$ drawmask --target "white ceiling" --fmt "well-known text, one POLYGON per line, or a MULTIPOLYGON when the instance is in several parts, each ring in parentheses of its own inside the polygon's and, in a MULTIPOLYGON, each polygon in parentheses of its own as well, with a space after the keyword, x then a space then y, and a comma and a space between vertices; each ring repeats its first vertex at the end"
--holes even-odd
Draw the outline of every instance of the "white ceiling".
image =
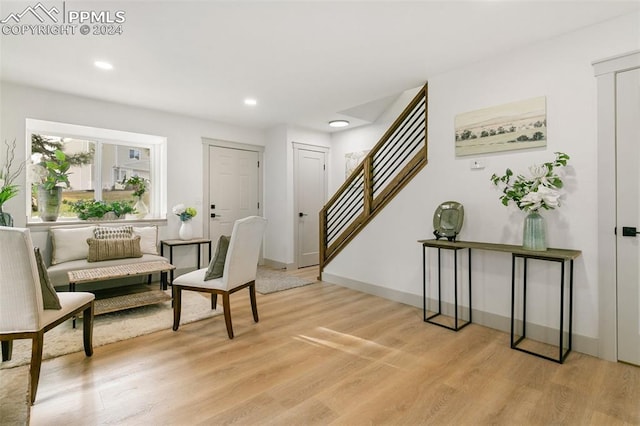
MULTIPOLYGON (((316 1, 283 2, 261 1, 102 1, 77 2, 69 0, 65 5, 68 10, 124 10, 127 16, 120 36, 75 35, 71 36, 2 36, 0 55, 2 79, 53 90, 257 128, 286 124, 329 132, 327 121, 345 117, 357 125, 373 120, 387 100, 392 101, 400 92, 422 85, 431 76, 639 9, 640 1, 344 1, 338 2, 316 1), (95 68, 93 60, 108 60, 116 67, 108 73, 95 68), (258 99, 258 106, 250 108, 242 103, 248 96, 258 99)), ((6 2, 0 3, 0 20, 37 2, 6 2)), ((61 1, 43 2, 46 6, 61 5, 61 1)))

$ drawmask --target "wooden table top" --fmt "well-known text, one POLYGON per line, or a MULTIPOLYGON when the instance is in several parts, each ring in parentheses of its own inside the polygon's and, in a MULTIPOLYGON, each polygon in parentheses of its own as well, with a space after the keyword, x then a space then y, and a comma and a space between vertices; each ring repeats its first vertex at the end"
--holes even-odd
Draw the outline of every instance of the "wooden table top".
POLYGON ((535 258, 546 259, 572 260, 582 255, 580 250, 549 248, 545 251, 539 251, 525 250, 522 246, 514 245, 500 244, 484 242, 454 241, 430 239, 417 241, 424 246, 429 247, 451 249, 461 249, 465 248, 486 250, 511 253, 518 255, 535 258))
POLYGON ((164 244, 168 246, 172 246, 185 245, 196 244, 211 243, 211 240, 206 238, 194 238, 189 240, 173 239, 162 240, 160 244, 164 244))

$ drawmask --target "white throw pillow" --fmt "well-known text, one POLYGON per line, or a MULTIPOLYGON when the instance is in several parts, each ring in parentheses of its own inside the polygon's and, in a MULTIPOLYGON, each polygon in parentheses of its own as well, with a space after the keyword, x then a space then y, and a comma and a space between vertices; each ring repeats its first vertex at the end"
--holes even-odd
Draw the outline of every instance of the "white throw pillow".
POLYGON ((95 226, 86 226, 88 227, 68 228, 50 228, 52 247, 52 254, 51 265, 53 265, 68 261, 82 259, 86 259, 88 255, 88 249, 87 238, 93 238, 95 226))
POLYGON ((157 226, 148 226, 146 227, 133 227, 134 235, 138 235, 141 237, 140 244, 141 249, 142 253, 158 255, 158 230, 157 226))

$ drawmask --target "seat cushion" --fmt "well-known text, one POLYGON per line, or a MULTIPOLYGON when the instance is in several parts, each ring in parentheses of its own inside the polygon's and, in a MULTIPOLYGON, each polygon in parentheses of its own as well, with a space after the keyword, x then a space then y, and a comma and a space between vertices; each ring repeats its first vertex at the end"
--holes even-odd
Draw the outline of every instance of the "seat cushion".
POLYGON ((226 289, 221 278, 217 278, 208 280, 205 280, 205 275, 208 269, 205 268, 187 273, 179 276, 174 279, 172 285, 181 285, 200 288, 205 289, 213 289, 226 290, 226 289))
POLYGON ((88 292, 64 292, 58 294, 61 306, 61 310, 44 310, 40 318, 41 320, 41 327, 45 327, 57 320, 64 317, 85 304, 95 299, 95 295, 88 292))

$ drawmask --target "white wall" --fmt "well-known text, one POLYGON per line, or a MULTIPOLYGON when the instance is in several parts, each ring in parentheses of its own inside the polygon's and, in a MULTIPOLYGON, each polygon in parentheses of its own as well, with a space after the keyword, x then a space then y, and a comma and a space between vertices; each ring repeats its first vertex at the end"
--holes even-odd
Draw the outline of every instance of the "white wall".
MULTIPOLYGON (((25 131, 25 119, 29 118, 162 136, 166 137, 168 142, 168 201, 168 226, 160 228, 160 238, 177 238, 180 218, 170 213, 173 205, 180 203, 196 207, 199 213, 194 220, 194 227, 197 235, 202 235, 202 221, 206 219, 207 210, 202 207, 203 185, 202 137, 256 145, 265 145, 265 139, 262 130, 245 128, 153 110, 106 102, 4 82, 1 86, 2 93, 0 115, 2 126, 0 136, 2 140, 17 140, 17 153, 20 159, 24 158, 26 136, 25 131)), ((24 226, 26 222, 25 197, 29 192, 22 187, 18 196, 6 203, 4 208, 14 216, 16 226, 24 226)))
MULTIPOLYGON (((24 158, 26 138, 25 129, 25 119, 29 118, 162 136, 168 139, 168 219, 166 227, 161 227, 160 238, 177 238, 179 219, 170 213, 172 206, 178 203, 195 206, 200 214, 194 219, 194 228, 202 236, 207 210, 202 207, 203 183, 202 138, 265 146, 264 163, 264 214, 269 222, 265 238, 265 259, 272 260, 278 264, 291 265, 295 260, 293 229, 294 224, 293 199, 293 141, 326 147, 331 143, 328 133, 315 132, 283 125, 266 131, 235 126, 160 111, 101 101, 5 82, 1 83, 0 137, 4 140, 18 140, 16 153, 20 160, 24 158)), ((18 195, 4 205, 4 209, 14 216, 16 226, 24 226, 26 222, 25 197, 28 193, 23 187, 18 195)))
POLYGON ((294 228, 296 221, 294 207, 294 169, 293 142, 319 146, 329 147, 331 142, 330 134, 289 126, 282 125, 269 129, 266 133, 265 168, 266 179, 265 190, 265 217, 270 221, 265 238, 269 242, 265 251, 265 260, 278 267, 295 267, 295 249, 294 228))
POLYGON ((333 195, 338 188, 342 185, 345 179, 345 154, 355 152, 359 152, 365 150, 369 150, 374 146, 411 101, 422 87, 422 86, 404 91, 380 116, 376 121, 370 125, 358 127, 353 129, 336 132, 331 135, 331 149, 330 153, 331 165, 331 169, 329 177, 329 194, 333 195))
POLYGON ((292 195, 287 192, 288 185, 287 178, 287 152, 286 148, 287 132, 287 127, 283 125, 267 130, 266 135, 266 145, 264 157, 265 163, 265 176, 264 201, 264 210, 268 225, 265 235, 266 244, 264 258, 267 261, 280 262, 286 264, 289 257, 289 250, 288 243, 292 237, 292 230, 289 230, 287 211, 287 207, 290 203, 288 198, 292 195))
MULTIPOLYGON (((513 207, 506 208, 498 201, 499 191, 488 181, 493 172, 502 174, 507 167, 525 173, 529 165, 553 160, 555 151, 567 152, 571 157, 565 181, 564 202, 559 209, 545 213, 548 242, 551 247, 579 249, 584 252, 575 264, 574 333, 589 338, 598 339, 597 200, 597 180, 596 83, 591 65, 592 61, 639 48, 638 15, 626 16, 442 74, 429 77, 429 163, 418 175, 324 271, 329 275, 414 295, 422 296, 422 252, 416 240, 432 237, 432 214, 439 203, 455 199, 465 206, 465 221, 460 238, 466 240, 513 244, 521 244, 521 230, 524 214, 513 207), (530 98, 538 96, 547 96, 548 148, 469 157, 454 157, 454 118, 456 114, 530 98), (486 165, 485 170, 470 170, 471 159, 481 159, 486 165)), ((473 303, 475 309, 506 317, 510 317, 510 255, 476 251, 473 260, 473 303)), ((531 284, 535 289, 527 319, 539 325, 558 328, 558 266, 537 263, 533 268, 531 284)), ((333 144, 334 178, 332 188, 339 186, 339 172, 344 162, 344 152, 366 149, 364 139, 369 133, 381 135, 384 129, 372 126, 334 135, 333 144)), ((432 266, 429 278, 431 282, 438 279, 432 266)), ((435 255, 431 254, 428 260, 433 267, 435 255)))

